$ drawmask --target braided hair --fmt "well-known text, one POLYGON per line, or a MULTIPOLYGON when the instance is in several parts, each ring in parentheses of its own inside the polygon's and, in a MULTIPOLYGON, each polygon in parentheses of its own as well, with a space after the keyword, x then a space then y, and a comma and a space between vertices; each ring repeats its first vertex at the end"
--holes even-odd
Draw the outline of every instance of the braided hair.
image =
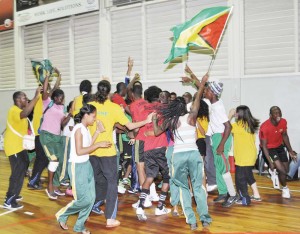
POLYGON ((164 120, 162 125, 163 129, 167 129, 168 128, 173 134, 175 136, 180 139, 182 139, 178 135, 177 129, 178 125, 179 117, 183 116, 188 113, 186 103, 183 97, 177 97, 176 99, 168 104, 162 105, 156 108, 160 118, 164 120))

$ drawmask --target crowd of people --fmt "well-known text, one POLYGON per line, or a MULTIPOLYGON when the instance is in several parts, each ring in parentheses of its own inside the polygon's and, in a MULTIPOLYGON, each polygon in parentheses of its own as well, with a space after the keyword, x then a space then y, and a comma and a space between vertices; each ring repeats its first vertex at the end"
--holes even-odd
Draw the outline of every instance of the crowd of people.
POLYGON ((67 193, 75 198, 55 214, 61 229, 68 230, 67 221, 69 215, 80 213, 73 230, 77 232, 91 233, 83 226, 91 212, 105 215, 107 228, 117 227, 121 223, 117 220, 118 202, 118 193, 126 193, 124 185, 129 186, 128 192, 140 195, 133 205, 138 220, 147 221, 146 208, 152 206, 152 201, 157 202, 156 215, 165 215, 171 212, 173 216, 179 216, 178 206, 181 206, 187 222, 192 230, 197 229, 198 224, 192 205, 192 196, 195 200, 202 227, 208 227, 212 221, 207 204, 207 192, 218 189, 218 196, 212 201, 221 203, 223 208, 237 204, 248 206, 253 201, 262 201, 252 170, 257 159, 256 135, 259 131, 260 146, 270 170, 273 181, 278 181, 282 187, 282 197, 287 199, 291 197, 286 181, 292 178, 299 166, 300 160, 291 146, 287 132, 287 122, 282 116, 280 108, 276 106, 270 108, 270 118, 261 124, 252 114, 248 106, 241 105, 227 113, 220 97, 223 91, 223 84, 216 81, 209 81, 208 73, 199 80, 187 65, 185 70, 188 75, 182 78, 182 82, 192 84, 198 91, 193 95, 186 91, 181 97, 172 92, 164 91, 156 86, 151 86, 144 90, 138 73, 130 80, 134 61, 129 57, 125 81, 117 84, 115 93, 111 94, 111 83, 104 79, 98 83, 96 93, 92 94, 92 83, 87 80, 82 81, 79 88, 80 94, 65 108, 64 104, 65 98, 64 92, 59 88, 61 76, 57 68, 58 79, 52 89, 49 82, 50 72, 46 77, 42 87, 38 87, 34 96, 30 102, 24 92, 18 91, 13 94, 14 105, 9 109, 4 144, 5 153, 9 159, 11 167, 11 174, 3 208, 18 209, 24 207, 19 201, 23 198, 20 194, 29 163, 28 152, 24 149, 22 139, 15 132, 25 136, 30 128, 28 116, 33 112, 33 132, 35 136, 35 159, 31 176, 27 185, 28 189, 37 190, 42 189, 41 176, 44 169, 48 169, 48 184, 45 191, 50 200, 57 200, 59 196, 64 196, 65 192, 60 189, 62 184, 68 185, 67 193), (229 153, 233 146, 235 163, 235 186, 230 172, 229 153), (156 190, 155 179, 159 176, 161 180, 159 196, 156 190), (170 193, 170 203, 173 209, 167 208, 166 202, 170 193), (252 195, 248 191, 248 184, 252 190, 252 195), (105 204, 105 213, 100 207, 105 204))

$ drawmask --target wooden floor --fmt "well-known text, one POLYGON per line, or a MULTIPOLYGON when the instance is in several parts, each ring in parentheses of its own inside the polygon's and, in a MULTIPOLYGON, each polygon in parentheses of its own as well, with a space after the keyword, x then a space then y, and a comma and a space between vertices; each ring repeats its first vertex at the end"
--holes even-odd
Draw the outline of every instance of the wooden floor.
MULTIPOLYGON (((292 199, 282 199, 280 190, 271 189, 271 180, 265 176, 256 176, 263 202, 254 202, 248 207, 243 207, 239 205, 235 205, 229 208, 222 208, 220 204, 215 204, 211 201, 217 194, 216 192, 209 194, 208 201, 209 211, 213 219, 213 223, 208 230, 202 230, 201 224, 195 233, 300 233, 300 217, 299 213, 300 209, 300 181, 293 181, 288 184, 292 194, 292 199)), ((61 207, 66 205, 72 199, 69 197, 61 197, 56 201, 50 201, 46 195, 44 190, 38 191, 27 190, 26 184, 28 180, 26 177, 21 194, 24 198, 22 202, 24 208, 13 212, 5 209, 0 208, 0 234, 23 234, 40 233, 44 234, 61 233, 73 233, 72 229, 76 216, 70 217, 68 223, 70 230, 64 231, 59 228, 54 215, 61 207)), ((105 217, 91 214, 86 226, 93 234, 100 233, 191 233, 189 226, 185 223, 185 219, 183 215, 174 219, 171 215, 155 217, 154 212, 154 206, 146 211, 148 218, 147 222, 141 222, 137 221, 134 210, 130 205, 137 200, 137 196, 126 193, 127 194, 118 196, 120 201, 119 205, 118 218, 121 222, 121 226, 114 229, 105 229, 105 217)), ((3 202, 8 185, 8 180, 10 173, 10 168, 8 159, 0 152, 0 198, 3 202)))

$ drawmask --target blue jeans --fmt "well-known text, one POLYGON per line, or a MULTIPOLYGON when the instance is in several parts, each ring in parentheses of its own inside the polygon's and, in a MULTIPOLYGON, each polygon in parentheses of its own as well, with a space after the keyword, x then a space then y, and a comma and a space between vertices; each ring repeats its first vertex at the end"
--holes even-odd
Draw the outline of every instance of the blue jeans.
POLYGON ((290 163, 289 167, 289 171, 287 175, 292 178, 293 178, 297 170, 300 166, 300 154, 297 154, 297 161, 295 162, 292 160, 290 163))

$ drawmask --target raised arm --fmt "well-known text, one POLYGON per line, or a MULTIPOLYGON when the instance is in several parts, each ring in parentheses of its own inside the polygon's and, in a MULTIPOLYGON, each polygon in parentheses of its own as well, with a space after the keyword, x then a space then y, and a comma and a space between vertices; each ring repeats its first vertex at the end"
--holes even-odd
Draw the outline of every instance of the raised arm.
POLYGON ((55 67, 54 66, 54 70, 58 75, 58 76, 54 85, 52 89, 50 90, 49 95, 53 95, 52 94, 55 90, 59 88, 61 80, 61 74, 59 70, 55 67))
POLYGON ((198 113, 200 106, 200 101, 204 91, 205 85, 209 77, 208 74, 205 74, 202 78, 202 79, 199 85, 198 90, 196 94, 195 99, 192 106, 187 120, 189 125, 195 126, 196 125, 196 121, 197 119, 198 113))
POLYGON ((27 118, 32 111, 36 103, 40 97, 40 93, 42 89, 42 88, 40 85, 36 90, 35 95, 34 97, 22 111, 20 114, 20 118, 23 119, 23 118, 27 118))

